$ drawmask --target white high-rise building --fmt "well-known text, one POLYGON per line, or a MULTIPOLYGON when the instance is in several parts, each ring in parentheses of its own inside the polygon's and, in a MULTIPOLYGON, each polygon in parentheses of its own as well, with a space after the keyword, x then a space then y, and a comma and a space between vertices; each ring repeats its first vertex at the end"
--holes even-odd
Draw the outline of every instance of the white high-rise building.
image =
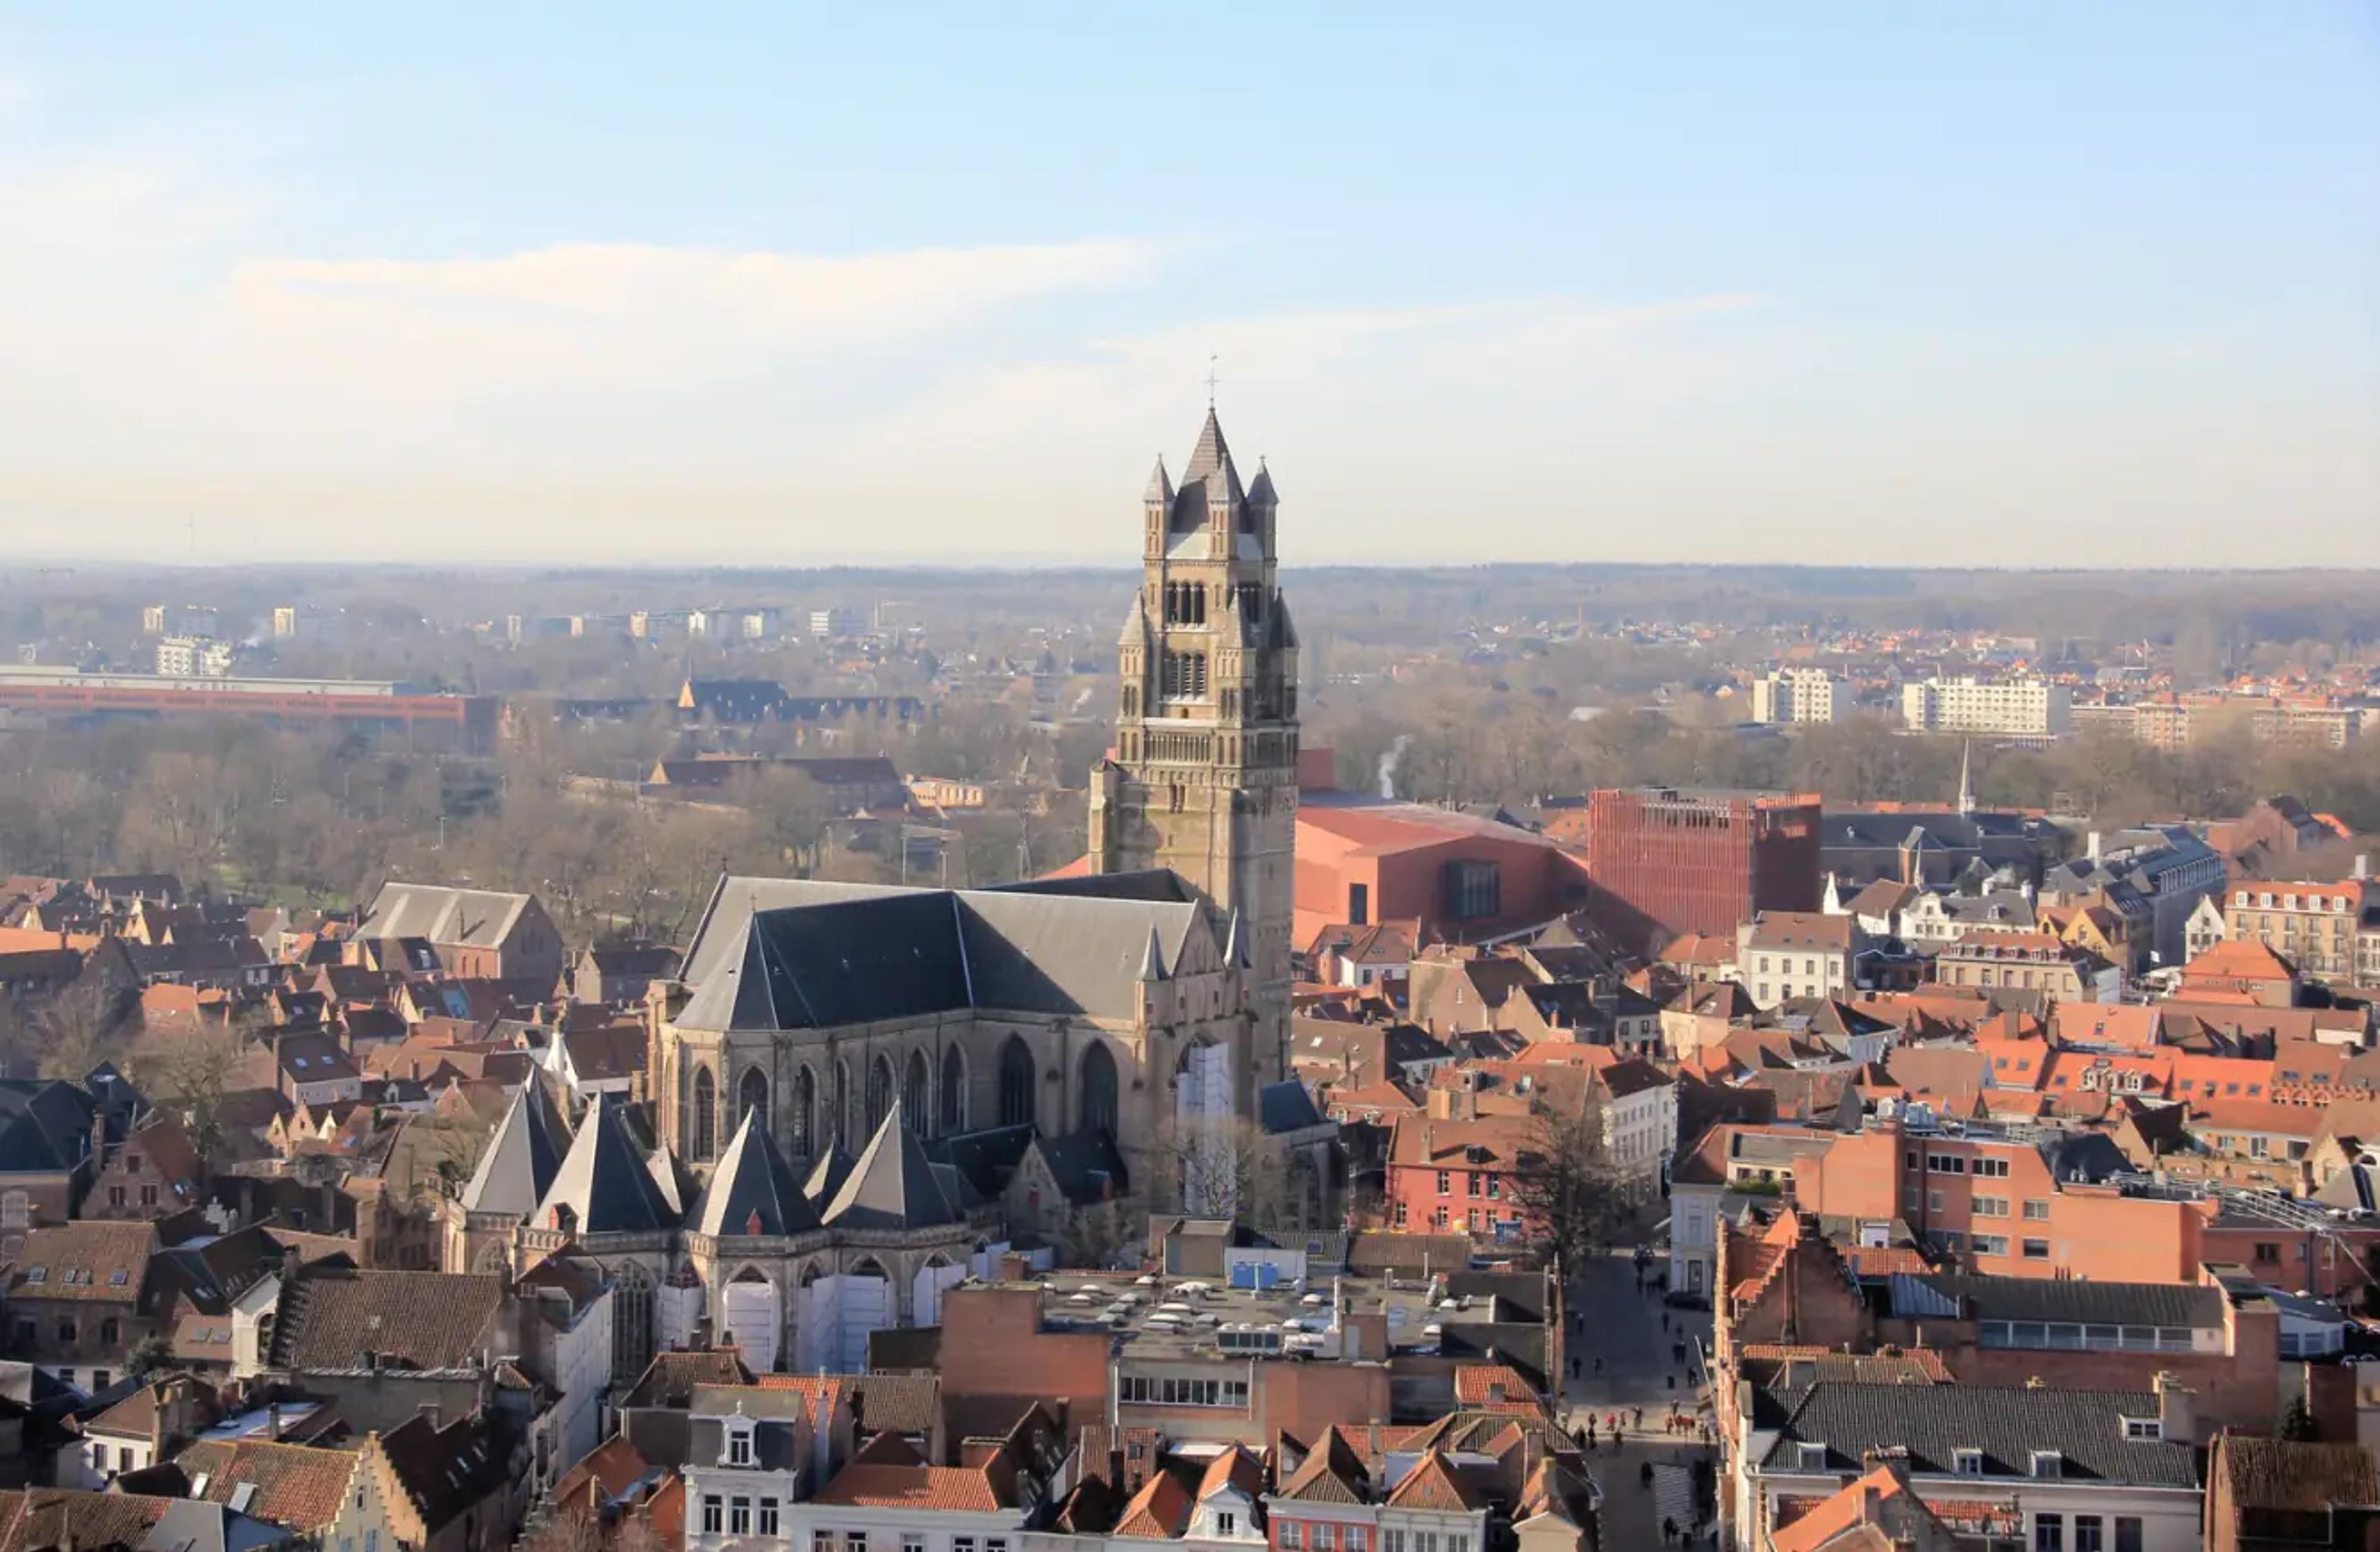
POLYGON ((1953 679, 1931 678, 1902 686, 1902 719, 1911 731, 1959 733, 2035 738, 2060 737, 2072 730, 2070 693, 2066 686, 2037 679, 1985 680, 1968 676, 1953 679))
POLYGON ((1833 723, 1849 716, 1852 709, 1852 694, 1848 681, 1821 668, 1783 668, 1756 678, 1752 683, 1753 711, 1751 721, 1763 723, 1833 723))

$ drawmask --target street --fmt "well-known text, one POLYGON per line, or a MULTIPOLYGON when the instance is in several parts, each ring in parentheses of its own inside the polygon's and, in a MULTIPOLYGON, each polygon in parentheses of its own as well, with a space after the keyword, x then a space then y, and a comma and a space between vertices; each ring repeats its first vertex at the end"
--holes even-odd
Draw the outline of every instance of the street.
POLYGON ((1667 1264, 1658 1255, 1646 1269, 1647 1285, 1640 1292, 1637 1273, 1627 1253, 1598 1258, 1574 1277, 1566 1293, 1572 1325, 1566 1336, 1568 1356, 1576 1360, 1578 1377, 1564 1380, 1564 1425, 1583 1429, 1593 1416, 1597 1445, 1587 1465, 1604 1490, 1603 1545, 1615 1547, 1658 1546, 1664 1515, 1686 1529, 1691 1463, 1715 1455, 1699 1432, 1708 1414, 1696 1412, 1701 1348, 1709 1341, 1712 1316, 1706 1312, 1669 1309, 1651 1289, 1650 1277, 1667 1264), (1623 1444, 1613 1448, 1606 1419, 1623 1411, 1623 1444), (1664 1425, 1674 1415, 1692 1420, 1692 1426, 1673 1435, 1664 1425), (1654 1482, 1645 1484, 1644 1466, 1654 1465, 1654 1482))

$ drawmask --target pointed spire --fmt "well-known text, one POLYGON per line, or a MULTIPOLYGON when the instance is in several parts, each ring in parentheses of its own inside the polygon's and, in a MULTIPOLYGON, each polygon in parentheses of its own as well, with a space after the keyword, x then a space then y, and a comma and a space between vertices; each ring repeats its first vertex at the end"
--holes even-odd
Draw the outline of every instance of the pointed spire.
POLYGON ((468 1211, 515 1214, 527 1218, 551 1187, 571 1141, 537 1074, 533 1071, 513 1099, 483 1153, 460 1201, 468 1211))
POLYGON ((1141 592, 1135 588, 1125 622, 1119 637, 1118 645, 1123 647, 1146 646, 1150 638, 1146 608, 1141 592))
POLYGON ((1973 787, 1971 772, 1972 758, 1972 740, 1963 742, 1957 810, 1961 816, 1971 815, 1975 811, 1976 802, 1973 787))
POLYGON ((1210 406, 1189 463, 1185 467, 1183 481, 1184 485, 1202 479, 1221 470, 1229 461, 1229 452, 1215 411, 1210 406))
POLYGON ((551 1227, 555 1207, 568 1207, 570 1219, 579 1234, 616 1231, 639 1232, 675 1228, 679 1217, 653 1176, 645 1155, 627 1130, 623 1102, 609 1095, 598 1095, 547 1193, 537 1206, 536 1227, 551 1227))
POLYGON ((1145 491, 1145 501, 1170 507, 1175 493, 1175 489, 1169 476, 1160 454, 1145 491))
POLYGON ((1264 460, 1260 457, 1258 474, 1247 491, 1247 499, 1251 503, 1262 506, 1274 506, 1278 504, 1276 491, 1264 460))
POLYGON ((895 1099, 884 1120, 822 1215, 825 1223, 846 1227, 914 1229, 957 1221, 958 1218, 916 1134, 905 1126, 902 1101, 895 1099))
POLYGON ((1167 978, 1163 953, 1156 928, 1152 923, 1149 929, 1138 977, 1143 982, 1158 982, 1167 978))
POLYGON ((739 1234, 778 1236, 797 1234, 819 1227, 818 1216, 765 1127, 759 1124, 759 1110, 747 1109, 702 1195, 694 1219, 696 1231, 713 1236, 739 1234))

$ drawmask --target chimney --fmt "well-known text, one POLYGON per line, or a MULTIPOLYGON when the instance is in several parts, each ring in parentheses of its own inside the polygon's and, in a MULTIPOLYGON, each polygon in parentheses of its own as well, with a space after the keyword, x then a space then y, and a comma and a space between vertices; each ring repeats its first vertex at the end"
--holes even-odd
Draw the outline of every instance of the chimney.
POLYGON ((277 1399, 268 1404, 266 1438, 268 1442, 279 1440, 282 1434, 281 1413, 277 1399))
POLYGON ((2102 859, 2102 833, 2095 829, 2087 834, 2087 858, 2095 865, 2102 859))
POLYGON ((2358 853, 2354 858, 2351 878, 2357 881, 2365 881, 2371 878, 2370 864, 2370 855, 2366 853, 2358 853))
POLYGON ((2196 1435, 2193 1399, 2196 1392, 2184 1385, 2172 1370, 2158 1372, 2153 1383, 2158 1400, 2161 1433, 2167 1440, 2187 1443, 2194 1442, 2196 1435))

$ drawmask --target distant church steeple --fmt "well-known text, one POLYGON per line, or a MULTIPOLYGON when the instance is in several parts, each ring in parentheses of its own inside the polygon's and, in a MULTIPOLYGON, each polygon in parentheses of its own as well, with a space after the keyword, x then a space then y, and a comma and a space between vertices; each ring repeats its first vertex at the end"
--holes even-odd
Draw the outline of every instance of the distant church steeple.
POLYGON ((1971 776, 1972 754, 1972 740, 1963 742, 1959 791, 1957 800, 1957 811, 1961 817, 1973 815, 1977 806, 1971 776))
POLYGON ((1284 1072, 1293 902, 1297 752, 1297 637, 1276 578, 1277 490, 1267 467, 1245 487, 1211 403, 1177 484, 1160 458, 1143 492, 1144 578, 1118 637, 1120 687, 1114 752, 1093 782, 1089 837, 1093 865, 1101 873, 1170 867, 1211 903, 1220 920, 1237 919, 1233 937, 1257 974, 1261 1024, 1254 1042, 1260 1082, 1284 1072))

